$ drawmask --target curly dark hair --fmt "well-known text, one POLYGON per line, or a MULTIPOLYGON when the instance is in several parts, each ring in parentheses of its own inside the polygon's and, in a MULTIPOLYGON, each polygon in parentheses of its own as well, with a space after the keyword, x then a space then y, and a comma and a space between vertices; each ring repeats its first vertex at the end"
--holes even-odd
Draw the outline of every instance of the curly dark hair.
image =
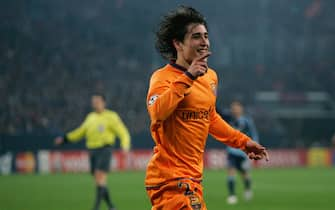
POLYGON ((175 10, 171 11, 166 15, 163 18, 159 25, 159 27, 156 33, 156 39, 155 46, 158 51, 162 57, 168 60, 176 60, 177 56, 177 52, 173 44, 173 40, 183 41, 185 36, 187 32, 187 27, 191 24, 201 24, 208 28, 207 23, 203 15, 192 7, 182 6, 178 6, 175 10))

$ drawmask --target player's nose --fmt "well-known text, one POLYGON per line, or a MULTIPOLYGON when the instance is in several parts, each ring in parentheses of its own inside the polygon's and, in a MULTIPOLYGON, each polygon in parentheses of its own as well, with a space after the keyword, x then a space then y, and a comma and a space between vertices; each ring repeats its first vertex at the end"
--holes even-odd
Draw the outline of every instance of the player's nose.
POLYGON ((203 37, 202 36, 200 44, 203 46, 208 46, 209 42, 207 38, 203 37))
POLYGON ((203 49, 208 49, 209 51, 209 44, 208 40, 202 40, 200 44, 200 47, 203 49))

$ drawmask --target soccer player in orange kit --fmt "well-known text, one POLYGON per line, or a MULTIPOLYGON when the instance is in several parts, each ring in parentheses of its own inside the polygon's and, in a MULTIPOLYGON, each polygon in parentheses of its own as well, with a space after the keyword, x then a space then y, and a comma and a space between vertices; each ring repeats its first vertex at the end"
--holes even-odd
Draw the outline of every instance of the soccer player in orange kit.
POLYGON ((245 151, 249 158, 257 160, 264 158, 269 159, 266 149, 245 135, 229 126, 217 113, 215 109, 216 97, 216 92, 218 81, 215 71, 209 68, 207 64, 207 59, 210 54, 209 49, 210 45, 208 37, 207 24, 202 14, 190 7, 181 6, 165 15, 156 34, 156 47, 162 56, 171 62, 154 72, 151 78, 147 98, 147 107, 151 120, 151 133, 155 142, 154 153, 147 167, 145 183, 147 192, 152 204, 152 210, 206 210, 201 184, 203 171, 203 156, 207 137, 209 133, 218 140, 225 144, 245 151))

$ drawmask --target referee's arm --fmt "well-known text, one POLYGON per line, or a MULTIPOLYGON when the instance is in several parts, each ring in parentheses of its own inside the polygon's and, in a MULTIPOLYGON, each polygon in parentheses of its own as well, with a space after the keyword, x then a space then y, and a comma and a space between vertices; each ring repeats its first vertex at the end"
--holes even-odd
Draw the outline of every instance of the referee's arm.
POLYGON ((80 125, 81 126, 71 131, 64 135, 64 142, 75 142, 80 140, 83 139, 86 133, 86 120, 80 125))
POLYGON ((116 118, 114 122, 116 123, 112 125, 112 130, 113 130, 120 140, 120 144, 121 148, 125 151, 129 151, 131 147, 130 135, 128 130, 122 121, 120 117, 116 114, 115 117, 116 118))

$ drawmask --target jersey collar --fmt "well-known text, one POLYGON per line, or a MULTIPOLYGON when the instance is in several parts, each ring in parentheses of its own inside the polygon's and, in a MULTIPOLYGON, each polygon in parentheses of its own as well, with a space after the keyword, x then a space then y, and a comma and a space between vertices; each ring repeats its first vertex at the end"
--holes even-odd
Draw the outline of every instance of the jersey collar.
POLYGON ((186 72, 187 70, 188 69, 184 67, 178 64, 177 64, 173 61, 171 61, 170 64, 171 66, 181 71, 186 72))

